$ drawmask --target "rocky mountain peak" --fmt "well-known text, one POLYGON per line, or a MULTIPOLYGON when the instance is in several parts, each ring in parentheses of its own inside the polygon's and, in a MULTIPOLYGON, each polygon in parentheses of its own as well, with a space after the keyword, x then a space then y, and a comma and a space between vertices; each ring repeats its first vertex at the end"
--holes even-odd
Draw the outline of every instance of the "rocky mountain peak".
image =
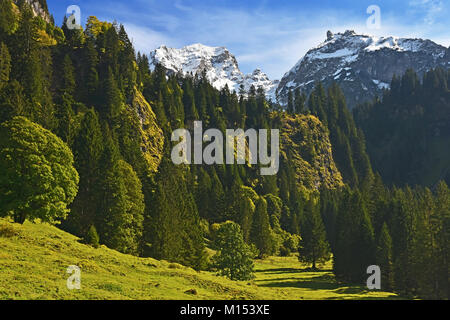
POLYGON ((448 67, 449 60, 446 48, 429 40, 392 37, 379 37, 363 34, 358 34, 352 30, 348 30, 343 33, 337 33, 327 32, 327 40, 312 49, 283 77, 278 88, 277 93, 281 103, 285 102, 289 91, 298 88, 308 94, 313 88, 316 82, 321 81, 327 86, 336 81, 343 90, 347 98, 349 106, 353 108, 356 104, 364 102, 382 94, 384 89, 389 88, 391 80, 394 74, 401 75, 409 68, 413 68, 420 75, 432 68, 440 66, 448 67))
POLYGON ((205 73, 207 78, 213 86, 220 90, 228 85, 229 89, 239 92, 242 84, 247 93, 252 85, 256 88, 262 86, 266 92, 268 98, 275 100, 275 92, 278 86, 279 81, 271 81, 268 76, 259 69, 256 69, 253 73, 246 75, 240 71, 236 57, 225 47, 211 47, 200 44, 193 44, 179 49, 171 48, 163 46, 150 53, 150 63, 152 67, 159 63, 167 69, 168 73, 180 73, 184 75, 190 74, 194 76, 205 73))

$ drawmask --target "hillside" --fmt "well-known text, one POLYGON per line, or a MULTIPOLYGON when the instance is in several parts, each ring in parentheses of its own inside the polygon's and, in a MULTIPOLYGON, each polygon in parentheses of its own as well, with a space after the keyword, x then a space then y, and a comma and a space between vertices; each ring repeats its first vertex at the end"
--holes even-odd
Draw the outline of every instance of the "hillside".
POLYGON ((198 272, 180 265, 148 258, 144 259, 118 253, 103 246, 97 249, 81 244, 78 238, 47 224, 32 224, 27 222, 23 225, 12 224, 0 218, 0 299, 135 299, 150 300, 169 299, 173 300, 236 299, 273 299, 277 300, 286 299, 294 300, 301 299, 377 299, 394 298, 396 295, 380 292, 368 292, 364 288, 353 286, 340 287, 336 282, 332 273, 328 271, 316 273, 304 272, 295 257, 287 258, 272 258, 257 262, 256 279, 250 282, 234 282, 207 272, 198 272), (71 291, 66 288, 66 268, 70 265, 77 265, 82 269, 81 280, 82 289, 78 291, 71 291), (185 293, 190 290, 195 290, 197 294, 185 293))

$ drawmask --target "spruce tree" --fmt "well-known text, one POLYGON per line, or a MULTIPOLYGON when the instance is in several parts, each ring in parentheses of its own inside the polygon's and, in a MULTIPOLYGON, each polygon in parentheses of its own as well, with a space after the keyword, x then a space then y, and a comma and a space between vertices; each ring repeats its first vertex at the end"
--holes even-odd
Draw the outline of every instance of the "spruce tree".
POLYGON ((305 212, 301 224, 301 239, 299 247, 299 261, 306 263, 311 263, 313 270, 317 270, 316 264, 326 262, 330 259, 330 247, 328 243, 325 228, 321 217, 319 208, 314 199, 310 199, 306 205, 305 212))
POLYGON ((176 262, 202 270, 205 266, 205 257, 203 237, 200 225, 200 218, 198 214, 198 210, 190 189, 186 183, 185 167, 176 167, 169 159, 164 158, 161 164, 154 188, 154 192, 151 201, 155 205, 151 209, 148 219, 149 223, 147 227, 146 249, 145 254, 158 259, 164 259, 169 261, 176 262))
POLYGON ((381 286, 383 291, 391 291, 393 288, 394 279, 393 278, 393 271, 392 242, 387 225, 383 224, 377 243, 376 256, 376 264, 380 267, 381 271, 381 286))
POLYGON ((269 216, 267 210, 267 203, 265 199, 261 197, 257 201, 255 211, 253 218, 253 223, 250 235, 251 242, 254 244, 259 251, 259 258, 263 258, 273 253, 274 245, 273 241, 272 229, 271 231, 269 216))
POLYGON ((2 42, 0 42, 0 91, 5 87, 8 82, 10 78, 11 66, 11 57, 7 46, 2 42))
POLYGON ((67 221, 63 222, 63 228, 79 236, 84 236, 87 232, 90 226, 97 223, 97 216, 99 204, 101 198, 100 191, 101 178, 102 174, 100 170, 100 161, 103 151, 104 143, 97 113, 91 109, 86 112, 81 122, 81 126, 79 131, 75 138, 73 149, 75 160, 75 166, 80 176, 79 191, 71 208, 72 212, 67 221))
POLYGON ((119 160, 111 166, 102 182, 102 201, 101 212, 102 218, 100 235, 102 243, 113 249, 117 250, 123 253, 138 255, 141 241, 143 225, 144 199, 142 192, 142 184, 131 166, 123 160, 119 160))

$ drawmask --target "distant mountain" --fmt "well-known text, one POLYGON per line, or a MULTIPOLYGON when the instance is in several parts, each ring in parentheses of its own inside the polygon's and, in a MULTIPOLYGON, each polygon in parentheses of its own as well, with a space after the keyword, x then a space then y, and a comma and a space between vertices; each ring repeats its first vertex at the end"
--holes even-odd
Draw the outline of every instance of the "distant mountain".
POLYGON ((392 37, 376 37, 367 35, 357 34, 353 31, 334 34, 328 31, 326 41, 309 51, 282 79, 277 90, 277 95, 282 103, 286 101, 289 90, 299 88, 308 95, 312 91, 315 82, 320 81, 326 86, 336 81, 341 87, 351 108, 358 104, 372 99, 376 96, 382 94, 383 90, 389 88, 393 75, 402 76, 408 68, 412 68, 421 76, 430 69, 440 66, 448 68, 450 64, 450 50, 429 40, 417 39, 408 39, 392 37))
POLYGON ((175 73, 199 75, 205 72, 208 79, 213 86, 219 90, 228 85, 229 89, 233 91, 239 92, 241 84, 247 93, 252 85, 256 88, 263 87, 269 99, 275 100, 275 93, 280 81, 271 81, 266 74, 259 69, 257 69, 251 74, 246 75, 240 71, 236 58, 224 47, 210 47, 200 44, 194 44, 180 49, 170 48, 163 46, 150 53, 150 63, 153 67, 157 64, 161 64, 170 72, 175 73))

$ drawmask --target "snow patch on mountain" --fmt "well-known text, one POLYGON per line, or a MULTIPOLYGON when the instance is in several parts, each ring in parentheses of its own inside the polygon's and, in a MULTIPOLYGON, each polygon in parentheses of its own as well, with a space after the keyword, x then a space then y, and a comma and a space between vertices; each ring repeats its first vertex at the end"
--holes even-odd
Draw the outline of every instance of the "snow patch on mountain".
POLYGON ((328 31, 326 40, 310 50, 291 70, 284 75, 277 90, 277 97, 281 103, 286 103, 289 90, 300 89, 307 94, 311 92, 316 82, 321 81, 327 86, 336 81, 342 88, 351 107, 382 94, 383 90, 389 88, 393 74, 401 75, 409 68, 413 68, 420 75, 432 68, 449 65, 447 49, 429 40, 400 38, 391 36, 387 37, 379 37, 363 34, 357 34, 349 29, 346 32, 334 34, 328 31))
POLYGON ((211 47, 200 44, 194 44, 179 49, 163 46, 150 53, 150 63, 152 68, 158 64, 166 68, 169 73, 179 73, 185 76, 189 74, 193 76, 205 73, 208 80, 214 87, 220 90, 227 86, 232 91, 239 93, 242 84, 247 93, 252 85, 257 89, 261 86, 265 91, 267 97, 275 102, 275 95, 279 82, 270 80, 267 75, 257 68, 253 73, 247 75, 241 72, 236 58, 224 47, 211 47))

